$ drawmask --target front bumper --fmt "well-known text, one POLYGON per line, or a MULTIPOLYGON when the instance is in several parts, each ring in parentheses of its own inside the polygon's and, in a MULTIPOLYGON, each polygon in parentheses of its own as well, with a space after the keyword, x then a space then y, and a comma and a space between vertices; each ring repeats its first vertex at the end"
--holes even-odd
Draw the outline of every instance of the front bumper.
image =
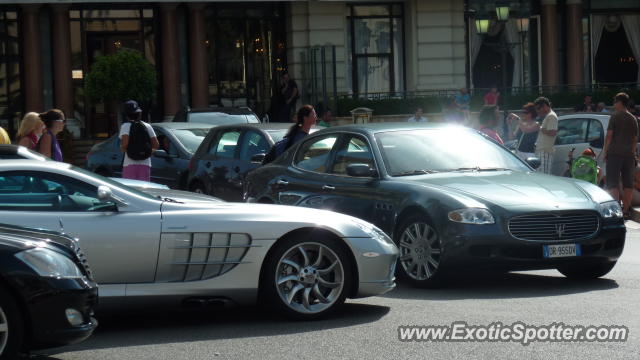
POLYGON ((369 238, 345 238, 346 243, 350 246, 356 261, 358 274, 358 288, 350 298, 359 298, 380 295, 385 293, 395 288, 395 268, 399 252, 395 245, 382 242, 369 238))
POLYGON ((19 280, 25 285, 22 292, 27 304, 27 314, 30 321, 30 333, 29 348, 37 349, 61 346, 76 343, 84 340, 90 336, 97 326, 97 321, 93 317, 93 310, 98 302, 98 291, 97 284, 86 279, 59 279, 35 277, 28 276, 19 280), (70 324, 65 312, 68 308, 78 311, 82 317, 82 323, 74 326, 70 324))
POLYGON ((515 239, 509 234, 502 231, 497 227, 488 227, 483 229, 476 225, 467 225, 465 231, 459 231, 455 233, 449 233, 445 239, 444 246, 445 261, 448 267, 459 268, 498 268, 506 270, 525 270, 554 269, 564 264, 571 264, 590 263, 608 261, 616 261, 621 255, 624 247, 626 232, 624 224, 617 224, 603 225, 596 235, 587 239, 563 241, 535 241, 515 239), (580 256, 555 258, 543 258, 543 245, 567 244, 568 243, 580 244, 582 252, 580 256))

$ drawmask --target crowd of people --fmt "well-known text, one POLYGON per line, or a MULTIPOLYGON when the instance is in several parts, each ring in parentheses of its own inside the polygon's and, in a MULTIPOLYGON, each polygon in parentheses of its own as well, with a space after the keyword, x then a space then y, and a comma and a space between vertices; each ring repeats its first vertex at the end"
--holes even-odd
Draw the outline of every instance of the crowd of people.
MULTIPOLYGON (((43 113, 30 112, 25 115, 21 121, 15 139, 14 143, 20 145, 37 152, 56 161, 63 161, 63 156, 61 146, 57 139, 57 135, 64 129, 66 120, 63 112, 58 109, 51 109, 43 113)), ((12 142, 7 132, 0 126, 0 144, 11 144, 12 142)))

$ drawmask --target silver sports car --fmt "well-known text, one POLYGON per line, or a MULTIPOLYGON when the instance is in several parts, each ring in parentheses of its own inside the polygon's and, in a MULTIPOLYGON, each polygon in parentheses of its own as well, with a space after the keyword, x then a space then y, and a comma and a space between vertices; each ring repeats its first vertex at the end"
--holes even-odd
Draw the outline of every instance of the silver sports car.
POLYGON ((204 302, 232 300, 240 304, 254 304, 258 298, 290 317, 307 319, 324 315, 338 307, 346 299, 382 294, 394 288, 394 271, 398 250, 389 238, 375 226, 353 217, 327 211, 273 205, 230 203, 219 201, 190 201, 188 197, 178 199, 154 196, 64 163, 29 160, 8 160, 0 162, 0 218, 4 223, 43 228, 63 232, 79 238, 100 289, 101 304, 120 304, 125 300, 158 301, 162 299, 169 300, 204 302))

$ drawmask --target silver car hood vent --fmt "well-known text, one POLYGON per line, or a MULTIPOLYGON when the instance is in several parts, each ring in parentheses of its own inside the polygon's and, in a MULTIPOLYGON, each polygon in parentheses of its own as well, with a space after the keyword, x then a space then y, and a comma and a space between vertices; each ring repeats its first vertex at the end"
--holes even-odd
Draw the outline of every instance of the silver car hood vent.
POLYGON ((238 233, 163 233, 161 237, 160 251, 155 282, 184 282, 205 280, 219 276, 231 270, 238 265, 245 263, 243 260, 249 248, 254 246, 249 235, 238 233))

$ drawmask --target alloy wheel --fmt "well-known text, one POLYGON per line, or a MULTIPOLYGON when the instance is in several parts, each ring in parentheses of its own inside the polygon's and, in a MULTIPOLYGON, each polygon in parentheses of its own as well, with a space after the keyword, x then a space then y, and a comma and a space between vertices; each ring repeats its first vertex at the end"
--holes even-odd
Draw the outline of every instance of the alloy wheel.
POLYGON ((285 305, 297 312, 305 314, 312 314, 324 311, 338 301, 343 291, 345 278, 344 267, 338 255, 331 248, 319 243, 306 242, 294 246, 285 252, 276 266, 275 282, 277 293, 285 305))
POLYGON ((0 354, 2 354, 7 346, 8 342, 9 332, 9 328, 8 319, 1 306, 0 308, 0 354))
POLYGON ((434 276, 440 264, 441 254, 441 245, 437 233, 429 224, 422 222, 416 222, 408 225, 404 230, 400 238, 399 244, 400 252, 400 262, 406 274, 414 280, 428 280, 434 276))

